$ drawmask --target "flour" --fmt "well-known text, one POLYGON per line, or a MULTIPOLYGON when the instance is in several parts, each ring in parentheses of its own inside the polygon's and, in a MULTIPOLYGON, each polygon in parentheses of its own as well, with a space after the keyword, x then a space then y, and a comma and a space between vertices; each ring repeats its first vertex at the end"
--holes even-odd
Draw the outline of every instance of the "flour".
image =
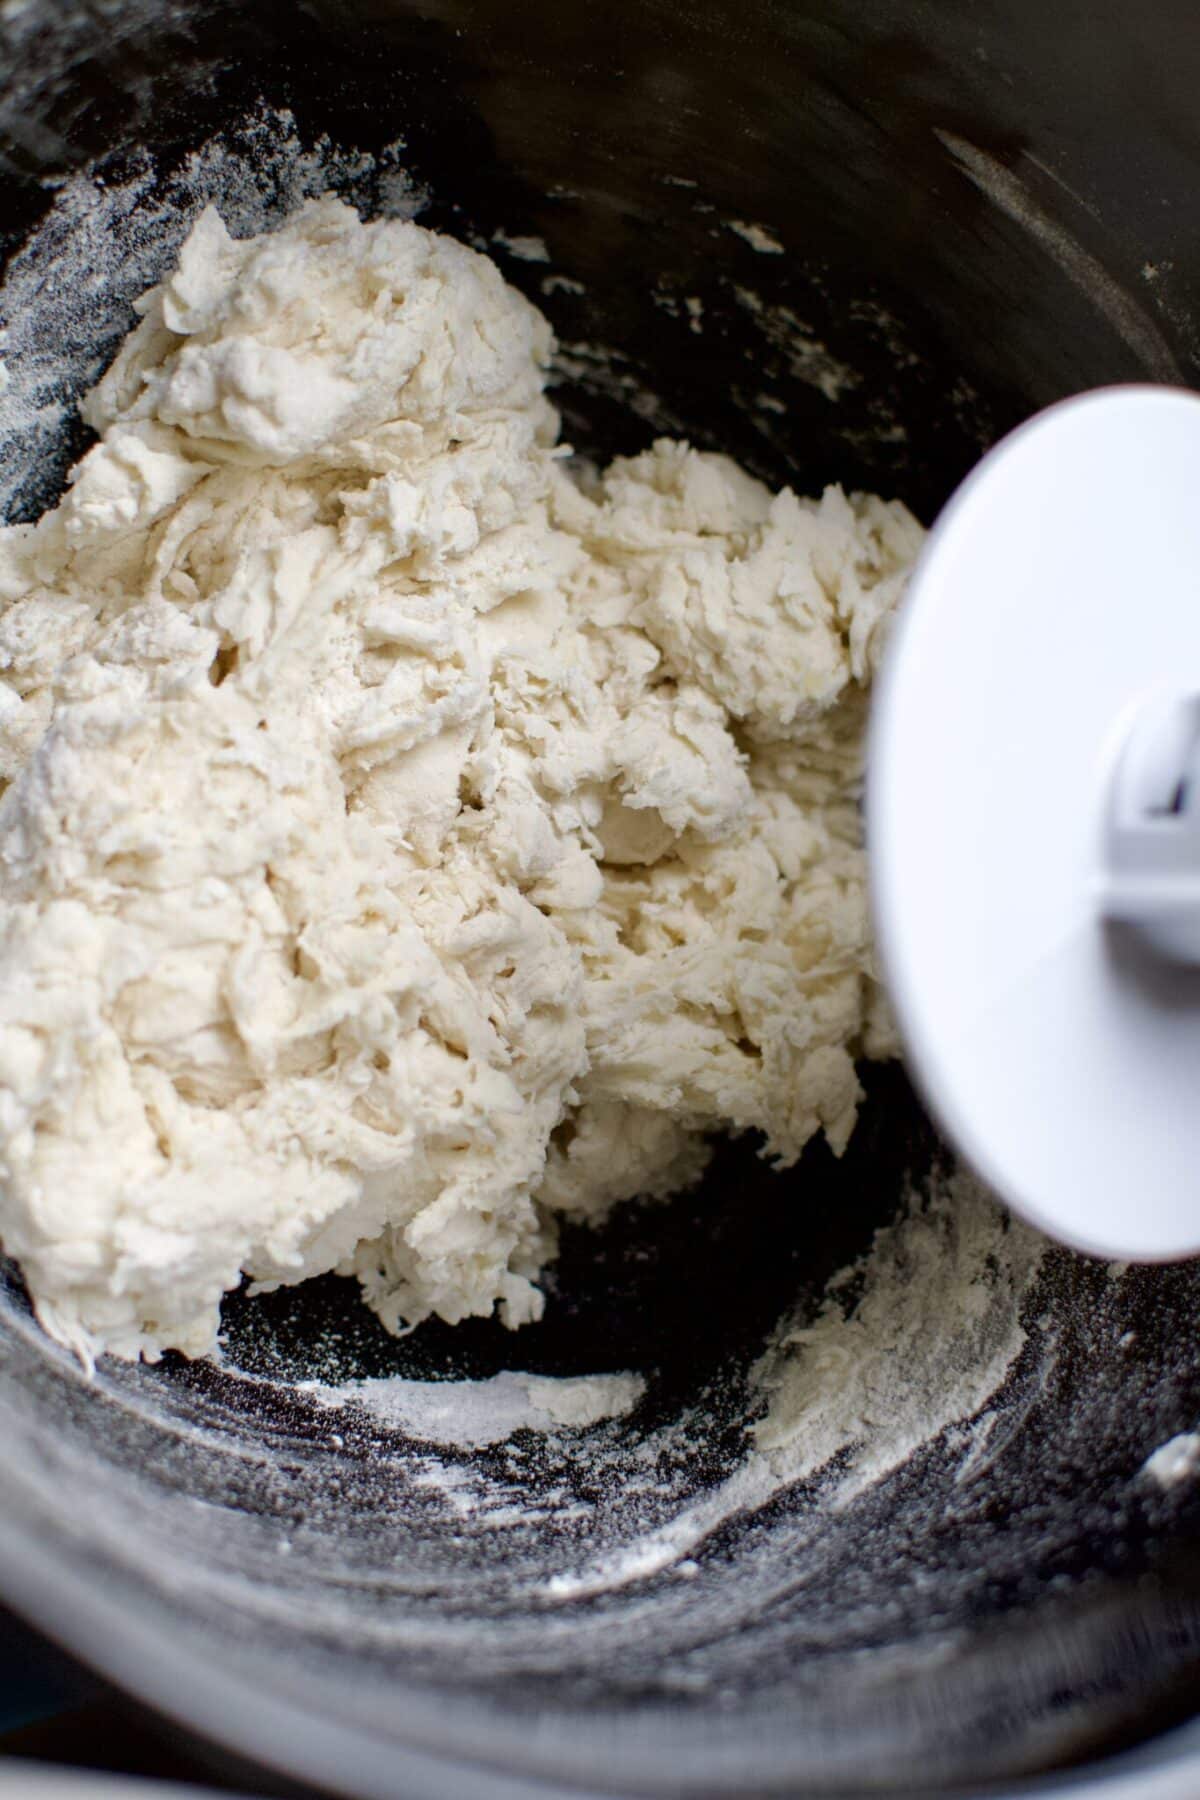
POLYGON ((786 1327, 756 1373, 770 1406, 754 1429, 758 1446, 790 1480, 809 1476, 839 1459, 843 1500, 899 1465, 950 1423, 974 1417, 999 1387, 1025 1341, 1019 1306, 1041 1264, 1046 1240, 1005 1213, 971 1175, 961 1171, 912 1199, 900 1222, 877 1233, 869 1259, 833 1283, 816 1322, 786 1327), (844 1297, 851 1281, 862 1285, 852 1301, 844 1297))
POLYGON ((553 347, 548 325, 483 256, 401 220, 371 223, 330 197, 304 205, 277 233, 237 240, 208 208, 82 411, 98 435, 56 512, 0 535, 0 859, 6 905, 0 927, 0 1225, 48 1330, 83 1355, 210 1351, 221 1297, 246 1274, 268 1287, 332 1269, 354 1274, 387 1327, 491 1313, 514 1325, 538 1316, 559 1215, 595 1217, 631 1195, 667 1196, 699 1177, 714 1129, 760 1130, 776 1160, 790 1164, 816 1132, 844 1146, 860 1099, 853 1060, 893 1047, 873 971, 857 805, 866 691, 921 532, 900 506, 829 489, 819 502, 772 494, 726 459, 666 441, 580 485, 567 472, 544 387, 553 347))
POLYGON ((813 1324, 785 1323, 752 1374, 750 1448, 731 1475, 670 1519, 600 1557, 549 1577, 546 1595, 565 1602, 602 1594, 675 1568, 732 1518, 756 1512, 796 1483, 814 1483, 823 1508, 839 1512, 926 1446, 942 1439, 965 1481, 982 1458, 996 1416, 993 1406, 1027 1339, 1021 1315, 1042 1265, 1047 1240, 1007 1215, 975 1178, 960 1170, 909 1194, 898 1222, 878 1232, 867 1255, 835 1276, 813 1324))
POLYGON ((483 1380, 423 1381, 395 1377, 355 1380, 333 1387, 317 1382, 302 1382, 297 1386, 334 1411, 350 1405, 420 1441, 462 1448, 479 1448, 502 1442, 521 1429, 545 1433, 563 1429, 579 1430, 629 1414, 645 1392, 645 1379, 630 1373, 555 1378, 510 1371, 483 1380))
POLYGON ((535 235, 513 235, 498 229, 492 235, 491 242, 518 260, 529 262, 548 263, 551 259, 544 239, 535 235))
POLYGON ((855 370, 834 355, 789 306, 767 303, 752 289, 739 285, 733 289, 737 302, 753 319, 767 344, 785 357, 790 371, 795 378, 818 391, 831 403, 839 401, 845 393, 859 385, 861 378, 855 370))
POLYGON ((785 247, 776 236, 766 228, 756 223, 739 220, 729 220, 725 222, 730 230, 743 239, 752 249, 761 254, 782 255, 785 247))
POLYGON ((1172 347, 1155 320, 1090 251, 1039 203, 1028 183, 1012 167, 953 132, 935 127, 933 134, 962 173, 1002 213, 1019 225, 1080 291, 1097 312, 1106 318, 1138 361, 1147 378, 1181 386, 1185 381, 1172 347))

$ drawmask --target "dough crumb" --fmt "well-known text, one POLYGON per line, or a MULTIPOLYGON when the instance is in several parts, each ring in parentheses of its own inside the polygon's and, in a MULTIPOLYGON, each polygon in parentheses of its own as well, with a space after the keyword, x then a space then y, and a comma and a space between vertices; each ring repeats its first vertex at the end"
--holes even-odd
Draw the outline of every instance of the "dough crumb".
POLYGON ((753 249, 759 253, 780 255, 784 253, 784 245, 772 232, 757 223, 739 220, 729 220, 725 222, 729 229, 740 237, 753 249))
POLYGON ((699 1179, 714 1131, 754 1131, 784 1165, 819 1131, 841 1149, 860 1101, 854 1059, 892 1047, 874 973, 857 802, 867 690, 922 532, 902 505, 830 488, 817 501, 769 491, 726 458, 667 441, 577 480, 544 391, 553 343, 548 324, 483 255, 403 220, 370 222, 330 196, 305 205, 277 232, 235 240, 213 208, 200 215, 170 276, 139 301, 140 322, 81 408, 98 435, 55 510, 0 537, 0 1237, 23 1271, 44 1328, 84 1358, 211 1352, 222 1295, 248 1276, 263 1289, 331 1270, 353 1275, 388 1328, 492 1313, 513 1327, 538 1316, 560 1216, 595 1218, 631 1195, 666 1196, 699 1179))
POLYGON ((1143 1463, 1142 1474, 1166 1491, 1195 1479, 1200 1472, 1200 1433, 1180 1433, 1156 1448, 1143 1463))

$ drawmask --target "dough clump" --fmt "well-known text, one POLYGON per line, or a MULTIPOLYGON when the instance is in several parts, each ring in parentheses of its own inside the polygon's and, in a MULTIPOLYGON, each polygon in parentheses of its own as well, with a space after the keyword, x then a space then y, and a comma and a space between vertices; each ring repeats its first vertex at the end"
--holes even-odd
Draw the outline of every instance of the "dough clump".
POLYGON ((276 233, 236 242, 209 209, 82 412, 98 434, 56 511, 0 533, 0 1234, 21 1267, 45 1329, 84 1358, 212 1351, 221 1297, 246 1275, 266 1288, 332 1270, 353 1275, 388 1328, 492 1313, 514 1326, 537 1317, 559 1216, 596 1217, 630 1195, 667 1196, 696 1181, 714 1130, 755 1131, 786 1165, 818 1130, 843 1147, 860 1098, 854 1059, 889 1049, 871 958, 857 799, 867 685, 922 532, 902 506, 830 488, 818 502, 770 492, 727 459, 666 441, 599 474, 570 468, 545 391, 550 327, 482 255, 407 222, 368 223, 329 197, 306 206, 276 233))

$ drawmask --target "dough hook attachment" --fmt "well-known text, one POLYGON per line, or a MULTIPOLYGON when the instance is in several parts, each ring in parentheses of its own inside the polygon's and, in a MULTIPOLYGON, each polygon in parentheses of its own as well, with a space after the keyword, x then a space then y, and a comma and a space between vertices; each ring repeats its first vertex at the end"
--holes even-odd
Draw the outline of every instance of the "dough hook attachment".
POLYGON ((1011 1205, 1062 1241, 1101 1255, 1158 1261, 1200 1251, 1200 397, 1167 388, 1106 389, 1059 404, 1020 428, 988 455, 953 498, 932 533, 895 626, 875 700, 869 751, 867 815, 873 901, 883 968, 912 1069, 933 1110, 965 1156, 1011 1205))

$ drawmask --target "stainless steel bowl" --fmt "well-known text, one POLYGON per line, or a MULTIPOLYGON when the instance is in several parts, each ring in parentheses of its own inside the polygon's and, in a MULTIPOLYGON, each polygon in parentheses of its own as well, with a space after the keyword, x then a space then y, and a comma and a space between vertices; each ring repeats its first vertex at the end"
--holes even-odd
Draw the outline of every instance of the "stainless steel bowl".
MULTIPOLYGON (((14 1272, 0 1298, 0 1594, 149 1705, 253 1760, 354 1795, 967 1793, 1018 1776, 1046 1795, 1094 1785, 1111 1796, 1185 1793, 1200 1783, 1193 1710, 1200 1638, 1200 1490, 1146 1481, 1146 1455, 1200 1416, 1200 1271, 1187 1267, 1112 1273, 1055 1252, 1025 1303, 1026 1343, 995 1403, 988 1450, 966 1473, 963 1436, 944 1430, 854 1499, 816 1475, 739 1511, 726 1485, 744 1465, 754 1359, 787 1307, 812 1310, 942 1153, 897 1069, 868 1073, 869 1106, 842 1163, 815 1147, 785 1176, 729 1145, 699 1196, 568 1235, 544 1323, 515 1336, 483 1324, 389 1340, 337 1279, 227 1307, 228 1365, 102 1366, 92 1383, 36 1330, 14 1272), (577 1435, 440 1451, 358 1407, 332 1417, 310 1386, 360 1376, 478 1377, 513 1367, 563 1375, 633 1366, 648 1373, 647 1396, 630 1416, 577 1435), (637 1566, 630 1556, 685 1515, 702 1520, 683 1555, 637 1566), (591 1590, 554 1579, 581 1566, 602 1572, 591 1590)), ((8 359, 21 375, 24 410, 0 417, 0 482, 15 518, 43 507, 84 439, 63 409, 128 328, 130 298, 163 267, 204 197, 255 227, 327 182, 369 208, 424 194, 424 221, 493 246, 508 275, 547 308, 565 348, 560 402, 574 442, 607 454, 671 430, 808 490, 829 478, 900 494, 928 519, 989 441, 1032 409, 1082 386, 1146 375, 1195 382, 1200 352, 1200 32, 1185 0, 1081 11, 1020 0, 806 0, 515 8, 481 0, 313 0, 246 7, 227 0, 12 0, 0 10, 0 226, 10 258, 8 359), (777 234, 787 254, 762 254, 731 221, 777 234), (504 248, 520 235, 545 239, 548 264, 504 248)))

